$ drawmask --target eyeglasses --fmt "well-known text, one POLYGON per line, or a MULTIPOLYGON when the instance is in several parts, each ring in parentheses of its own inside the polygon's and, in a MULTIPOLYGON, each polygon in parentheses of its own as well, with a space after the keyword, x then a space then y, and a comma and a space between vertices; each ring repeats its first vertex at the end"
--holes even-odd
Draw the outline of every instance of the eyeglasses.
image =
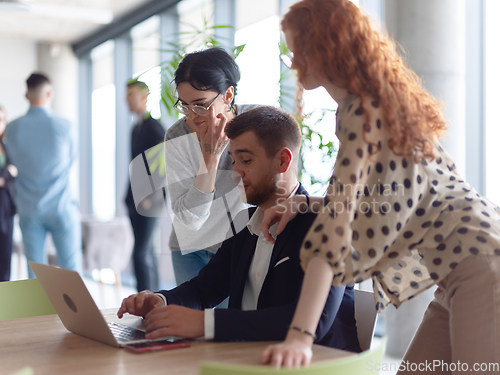
POLYGON ((190 113, 190 109, 196 114, 200 116, 206 116, 208 113, 209 108, 210 108, 215 101, 221 94, 219 93, 210 103, 207 107, 199 106, 201 105, 195 105, 191 107, 188 105, 181 104, 178 100, 174 107, 177 111, 185 115, 187 115, 190 113))
POLYGON ((282 53, 280 56, 280 58, 282 62, 287 68, 291 69, 293 64, 293 60, 294 56, 292 52, 288 52, 290 53, 282 53))

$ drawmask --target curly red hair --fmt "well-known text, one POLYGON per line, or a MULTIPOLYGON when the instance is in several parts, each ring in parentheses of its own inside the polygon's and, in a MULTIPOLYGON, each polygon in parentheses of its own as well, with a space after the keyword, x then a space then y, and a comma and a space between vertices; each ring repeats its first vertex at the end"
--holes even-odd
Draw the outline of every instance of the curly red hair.
MULTIPOLYGON (((414 156, 418 159, 434 159, 433 148, 434 140, 443 136, 446 125, 442 113, 442 104, 425 90, 420 79, 407 65, 398 53, 396 43, 374 26, 370 18, 366 16, 349 0, 303 0, 291 6, 282 23, 282 29, 291 34, 295 51, 293 64, 298 73, 299 82, 306 73, 309 65, 337 86, 344 88, 363 99, 369 95, 379 102, 385 119, 385 125, 391 136, 390 147, 397 154, 403 156, 414 156)), ((365 115, 369 117, 367 111, 363 109, 365 115)))

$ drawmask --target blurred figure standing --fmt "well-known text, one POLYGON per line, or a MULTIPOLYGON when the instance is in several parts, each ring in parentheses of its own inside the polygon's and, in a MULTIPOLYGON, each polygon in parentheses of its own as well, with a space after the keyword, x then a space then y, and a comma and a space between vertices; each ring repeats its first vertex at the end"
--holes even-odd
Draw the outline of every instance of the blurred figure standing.
MULTIPOLYGON (((128 192, 125 200, 134 234, 133 262, 138 291, 147 290, 157 290, 159 285, 152 285, 153 283, 157 284, 157 265, 154 259, 152 241, 152 235, 157 221, 156 217, 143 216, 141 213, 146 213, 152 208, 153 202, 149 197, 140 202, 134 203, 131 185, 129 184, 128 192)), ((137 117, 137 123, 133 128, 131 140, 131 152, 132 160, 149 149, 163 142, 165 131, 159 122, 151 116, 147 109, 147 99, 149 95, 149 89, 145 82, 133 80, 127 84, 127 95, 126 99, 129 107, 130 112, 134 113, 137 117)))
POLYGON ((16 210, 14 199, 14 182, 17 175, 17 168, 12 164, 5 150, 3 140, 5 135, 6 123, 6 113, 0 106, 0 282, 10 280, 10 272, 12 251, 13 233, 13 221, 16 210))
MULTIPOLYGON (((6 129, 7 150, 19 172, 16 185, 16 202, 23 241, 24 252, 28 260, 46 264, 47 256, 44 250, 46 235, 50 231, 57 253, 57 260, 60 267, 81 272, 81 228, 78 207, 71 193, 69 180, 70 170, 76 156, 74 129, 69 121, 53 114, 50 107, 53 97, 52 85, 47 77, 41 74, 34 73, 27 80, 27 90, 26 97, 31 104, 27 114, 11 122, 6 129)), ((33 271, 28 267, 29 278, 35 278, 33 271)))

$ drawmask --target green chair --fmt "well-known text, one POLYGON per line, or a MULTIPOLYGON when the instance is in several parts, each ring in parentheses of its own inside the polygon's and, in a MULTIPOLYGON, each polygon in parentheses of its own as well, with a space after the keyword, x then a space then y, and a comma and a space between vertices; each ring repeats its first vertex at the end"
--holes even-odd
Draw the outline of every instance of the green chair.
POLYGON ((363 375, 365 374, 376 375, 382 364, 383 356, 385 352, 387 337, 384 337, 381 342, 376 348, 348 357, 330 361, 296 369, 283 369, 277 370, 269 366, 249 366, 208 362, 201 364, 200 375, 263 375, 278 374, 311 375, 363 375))
POLYGON ((30 367, 24 367, 24 368, 11 374, 12 375, 34 375, 34 372, 32 368, 30 367))
POLYGON ((42 287, 37 279, 29 279, 16 281, 0 282, 0 320, 4 320, 45 315, 55 314, 56 312, 42 287))

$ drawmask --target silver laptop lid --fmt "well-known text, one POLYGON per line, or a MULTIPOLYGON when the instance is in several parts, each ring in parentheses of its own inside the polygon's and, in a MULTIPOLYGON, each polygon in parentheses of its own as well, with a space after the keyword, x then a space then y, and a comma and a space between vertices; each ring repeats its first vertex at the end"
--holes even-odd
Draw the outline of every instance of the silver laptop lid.
POLYGON ((34 272, 60 318, 66 328, 72 332, 116 347, 120 347, 90 294, 81 277, 77 272, 52 266, 35 263, 30 261, 29 264, 34 272))

